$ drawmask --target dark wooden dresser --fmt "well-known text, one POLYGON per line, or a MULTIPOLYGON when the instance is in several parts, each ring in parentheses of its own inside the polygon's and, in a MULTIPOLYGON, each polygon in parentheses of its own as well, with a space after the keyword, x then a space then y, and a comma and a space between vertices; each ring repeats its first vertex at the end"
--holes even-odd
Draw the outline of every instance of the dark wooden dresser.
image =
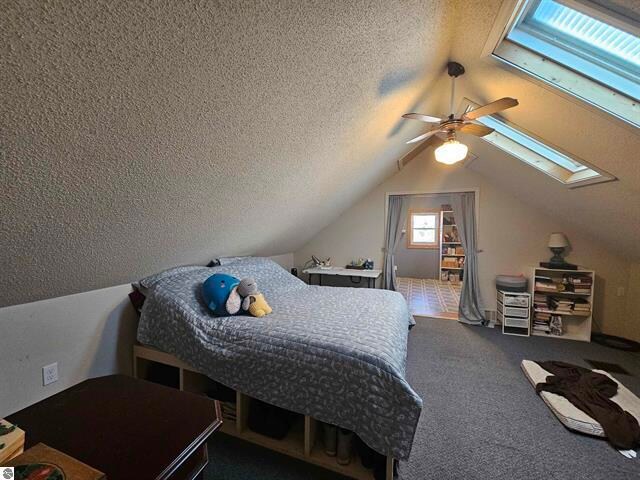
POLYGON ((214 401, 205 397, 121 375, 114 375, 87 380, 8 417, 9 422, 16 424, 26 432, 25 450, 40 442, 63 452, 106 474, 108 480, 155 479, 190 480, 198 477, 208 462, 206 439, 222 425, 221 416, 214 401))

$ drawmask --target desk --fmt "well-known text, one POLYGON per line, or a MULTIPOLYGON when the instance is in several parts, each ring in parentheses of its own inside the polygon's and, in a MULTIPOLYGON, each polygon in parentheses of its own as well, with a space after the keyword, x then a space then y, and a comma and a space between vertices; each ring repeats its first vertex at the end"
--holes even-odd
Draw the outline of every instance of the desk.
POLYGON ((26 433, 25 450, 40 442, 65 453, 106 474, 108 480, 154 479, 159 480, 192 480, 198 477, 208 462, 206 439, 222 425, 221 416, 213 400, 167 387, 121 375, 112 375, 85 381, 7 417, 8 422, 19 425, 26 433))
POLYGON ((316 267, 307 269, 302 271, 309 275, 309 283, 311 285, 312 275, 318 275, 318 285, 322 285, 322 275, 349 277, 352 283, 360 283, 363 278, 367 280, 367 287, 372 288, 376 288, 376 280, 382 274, 381 270, 374 269, 368 270, 350 269, 337 267, 323 268, 316 267), (358 278, 357 282, 353 279, 358 278))

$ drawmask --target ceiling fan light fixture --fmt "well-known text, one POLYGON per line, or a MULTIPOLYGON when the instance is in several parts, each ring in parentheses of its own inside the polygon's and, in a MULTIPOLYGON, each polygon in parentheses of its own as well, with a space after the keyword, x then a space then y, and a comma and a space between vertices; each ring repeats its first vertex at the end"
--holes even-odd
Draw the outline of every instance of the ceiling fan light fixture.
POLYGON ((435 150, 435 155, 436 161, 444 164, 451 165, 463 160, 467 157, 468 150, 467 146, 454 139, 449 139, 435 150))

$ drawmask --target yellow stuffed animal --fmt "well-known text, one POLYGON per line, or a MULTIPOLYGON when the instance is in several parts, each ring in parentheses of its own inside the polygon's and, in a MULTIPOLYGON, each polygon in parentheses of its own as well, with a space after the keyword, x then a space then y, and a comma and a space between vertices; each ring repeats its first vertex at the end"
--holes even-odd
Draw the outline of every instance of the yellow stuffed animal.
POLYGON ((267 302, 263 294, 259 293, 255 280, 251 278, 247 278, 242 280, 238 286, 237 291, 243 298, 242 305, 242 309, 249 312, 252 315, 256 317, 262 317, 272 312, 272 309, 267 302))
POLYGON ((250 295, 245 298, 245 302, 248 301, 248 307, 247 309, 250 314, 256 317, 262 317, 272 312, 272 309, 267 302, 263 294, 256 295, 250 295))

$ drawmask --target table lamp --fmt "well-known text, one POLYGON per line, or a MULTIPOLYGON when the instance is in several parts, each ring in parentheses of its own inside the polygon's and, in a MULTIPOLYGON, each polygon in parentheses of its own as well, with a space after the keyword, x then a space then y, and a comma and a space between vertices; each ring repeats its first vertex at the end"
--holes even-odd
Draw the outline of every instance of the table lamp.
POLYGON ((564 233, 556 232, 550 235, 548 245, 553 254, 552 258, 550 259, 549 264, 554 267, 559 267, 565 265, 565 262, 562 256, 566 247, 570 245, 564 233))

